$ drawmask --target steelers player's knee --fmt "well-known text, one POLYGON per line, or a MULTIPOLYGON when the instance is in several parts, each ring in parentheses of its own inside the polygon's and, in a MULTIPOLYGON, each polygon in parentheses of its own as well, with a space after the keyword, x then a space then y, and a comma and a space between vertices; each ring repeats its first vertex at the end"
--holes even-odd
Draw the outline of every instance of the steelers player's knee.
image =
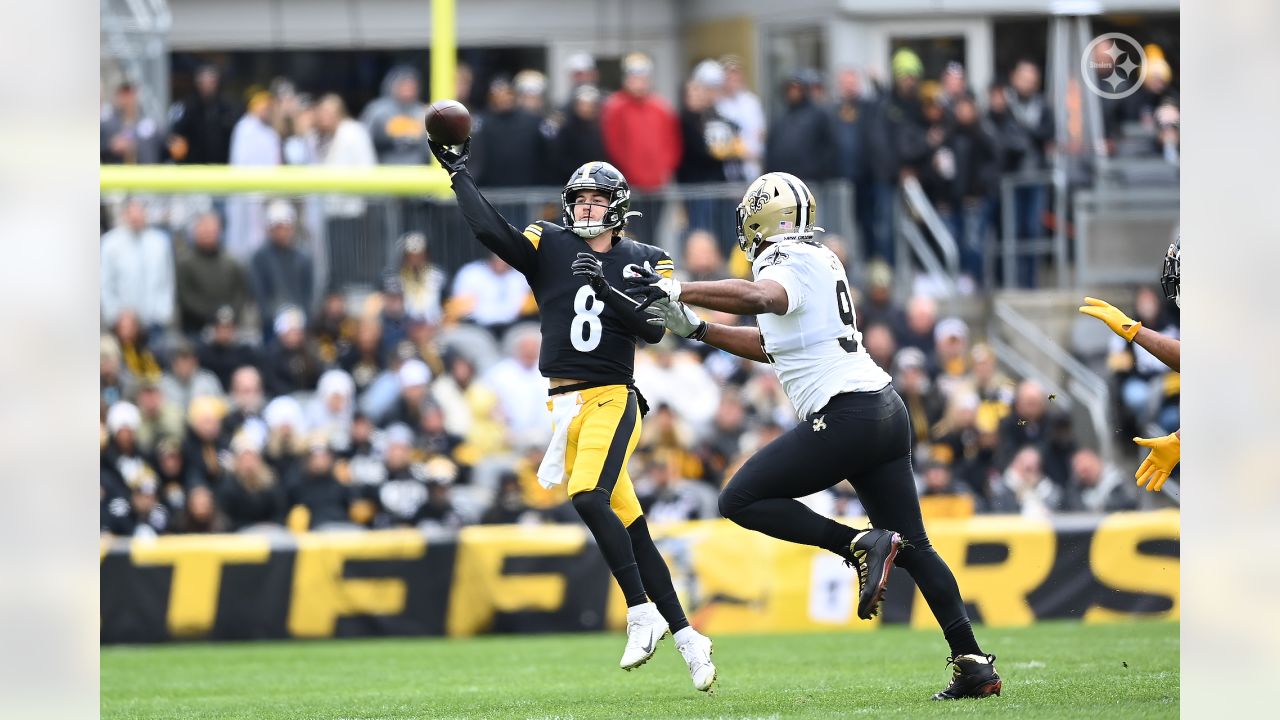
POLYGON ((731 520, 747 506, 748 501, 730 489, 727 488, 722 490, 718 498, 718 509, 721 516, 731 520))
POLYGON ((594 488, 576 494, 572 497, 571 501, 578 514, 589 526, 593 520, 602 519, 608 514, 612 514, 608 492, 602 488, 594 488))

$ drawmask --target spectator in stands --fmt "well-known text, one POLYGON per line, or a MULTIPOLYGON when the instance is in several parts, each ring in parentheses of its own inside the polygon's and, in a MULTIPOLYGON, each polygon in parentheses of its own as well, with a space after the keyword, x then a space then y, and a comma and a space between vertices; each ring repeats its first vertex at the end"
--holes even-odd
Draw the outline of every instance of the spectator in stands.
POLYGON ((481 381, 497 395, 507 430, 516 445, 544 442, 551 437, 550 415, 546 410, 549 382, 539 371, 539 356, 541 344, 541 333, 532 325, 512 329, 507 335, 505 342, 507 349, 506 356, 486 373, 481 381))
POLYGON ((422 466, 412 462, 413 432, 410 427, 402 423, 394 423, 384 432, 385 452, 384 479, 376 488, 377 511, 373 521, 374 528, 406 527, 415 525, 421 519, 421 511, 427 503, 428 491, 422 466))
POLYGON ((265 320, 275 318, 284 307, 293 306, 307 313, 312 308, 313 290, 313 268, 311 259, 296 247, 296 213, 291 203, 281 198, 271 202, 267 209, 267 231, 270 241, 254 254, 250 267, 251 282, 259 310, 263 319, 263 342, 267 343, 274 334, 273 323, 265 320))
POLYGON ((491 393, 483 384, 475 383, 475 365, 465 354, 451 350, 446 356, 445 363, 446 374, 433 385, 431 392, 434 402, 438 404, 444 416, 444 428, 451 434, 465 438, 470 432, 473 418, 470 408, 472 404, 466 396, 478 393, 487 394, 491 393))
POLYGON ((721 395, 720 402, 710 428, 696 450, 702 463, 707 481, 714 487, 718 488, 722 486, 729 463, 741 453, 740 441, 747 428, 746 408, 736 391, 727 389, 721 395))
POLYGON ((996 356, 987 344, 978 344, 973 347, 971 354, 973 376, 980 401, 979 413, 988 413, 993 425, 1003 418, 1010 412, 1015 397, 1016 383, 998 369, 996 356))
POLYGON ((896 354, 893 369, 893 382, 908 410, 914 435, 912 444, 930 441, 930 430, 942 417, 945 406, 945 399, 930 380, 927 368, 927 361, 923 352, 914 347, 904 347, 896 354))
POLYGON ((283 117, 282 142, 282 156, 284 164, 300 166, 313 165, 318 162, 317 136, 315 130, 316 109, 310 96, 298 95, 295 101, 294 108, 283 117))
POLYGON ((186 503, 185 479, 186 475, 181 448, 182 430, 185 426, 179 417, 180 429, 179 434, 161 438, 155 445, 153 464, 160 486, 160 498, 175 514, 174 530, 181 533, 182 511, 186 503))
POLYGON ((548 171, 546 139, 541 130, 541 119, 517 105, 515 91, 509 79, 499 76, 490 85, 487 112, 475 119, 472 132, 473 137, 472 158, 469 167, 481 187, 526 187, 539 185, 550 180, 548 171))
POLYGON ((182 410, 166 399, 161 389, 158 377, 141 381, 137 399, 137 408, 139 412, 139 423, 136 429, 136 442, 141 451, 150 456, 155 450, 157 443, 164 438, 180 438, 184 430, 182 410))
POLYGON ((854 304, 857 315, 857 325, 861 330, 875 324, 880 324, 892 329, 904 327, 906 322, 905 313, 893 300, 893 272, 888 263, 880 259, 874 259, 866 264, 866 294, 854 304))
POLYGON ((284 308, 276 316, 273 322, 275 337, 265 350, 263 361, 263 378, 268 394, 272 396, 283 395, 314 389, 320 376, 321 366, 319 359, 308 345, 305 333, 305 316, 298 308, 284 308))
POLYGON ((569 79, 570 97, 579 88, 583 86, 598 86, 599 80, 599 73, 593 56, 587 52, 577 52, 569 57, 566 62, 566 67, 569 72, 569 79))
POLYGON ((490 330, 498 337, 523 314, 531 294, 528 284, 523 275, 515 270, 495 254, 490 253, 486 259, 473 261, 463 266, 454 278, 452 298, 459 305, 462 318, 490 330))
POLYGON ((194 398, 204 396, 223 397, 223 388, 217 377, 211 372, 200 367, 199 361, 193 347, 185 339, 179 341, 174 349, 169 373, 163 375, 160 381, 162 390, 166 400, 187 413, 194 398))
POLYGON ((1000 167, 1000 151, 992 128, 979 116, 974 99, 966 94, 953 99, 954 126, 949 142, 956 161, 955 189, 954 196, 958 202, 958 213, 951 220, 961 252, 961 268, 977 285, 984 282, 984 246, 995 211, 995 201, 999 189, 1000 167))
POLYGON ((162 374, 161 367, 154 354, 148 348, 148 344, 136 312, 131 309, 125 309, 119 315, 113 327, 113 334, 120 350, 124 368, 135 379, 140 381, 159 380, 162 374))
POLYGON ((715 237, 709 230, 694 230, 687 238, 685 242, 683 263, 677 267, 683 281, 704 281, 724 279, 726 276, 724 259, 715 237))
POLYGON ((117 402, 132 398, 136 392, 137 382, 124 366, 119 344, 112 335, 105 334, 100 336, 100 400, 104 409, 117 402))
MULTIPOLYGON (((338 481, 335 476, 333 455, 325 444, 312 438, 302 478, 287 489, 288 503, 292 509, 290 513, 306 518, 305 528, 312 530, 338 529, 342 530, 351 529, 350 510, 354 498, 349 488, 338 481), (306 513, 299 513, 297 507, 305 508, 306 513)), ((290 517, 289 526, 294 528, 294 522, 302 523, 290 517)))
POLYGON ((406 339, 409 321, 405 308, 405 301, 403 287, 399 276, 392 275, 383 278, 382 291, 380 295, 380 304, 379 319, 382 327, 381 352, 384 357, 394 352, 406 339))
POLYGON ((968 383, 970 371, 969 326, 960 318, 946 318, 935 325, 935 347, 938 372, 936 380, 941 392, 948 397, 959 386, 968 383))
POLYGON ((1028 445, 1037 449, 1037 468, 1042 467, 1049 478, 1060 486, 1065 486, 1069 475, 1071 458, 1076 449, 1072 436, 1070 418, 1064 414, 1050 409, 1048 395, 1040 384, 1032 380, 1025 380, 1018 386, 1012 412, 1001 421, 999 428, 1000 443, 998 457, 1001 465, 1011 461, 1015 453, 1028 445))
POLYGON ((216 487, 222 472, 220 454, 229 447, 221 432, 221 426, 226 410, 225 402, 216 397, 200 396, 193 399, 187 413, 188 430, 183 441, 182 453, 187 475, 185 481, 189 503, 193 487, 200 486, 211 488, 216 487))
POLYGON ((200 68, 195 75, 195 93, 173 107, 170 114, 172 133, 169 146, 172 157, 180 163, 195 164, 224 164, 228 162, 232 129, 237 119, 237 112, 233 105, 220 96, 220 73, 214 66, 207 65, 200 68))
POLYGON ((421 415, 428 396, 428 388, 431 378, 430 370, 424 362, 414 357, 403 362, 396 372, 399 388, 399 394, 392 408, 381 420, 380 424, 385 426, 396 423, 402 423, 411 429, 419 426, 421 422, 421 415))
POLYGON ((334 366, 354 341, 357 324, 355 319, 348 315, 345 296, 341 292, 330 290, 323 298, 320 309, 314 318, 308 334, 314 342, 317 355, 325 366, 334 366))
POLYGON ((227 306, 237 313, 242 312, 250 296, 248 278, 245 268, 220 247, 221 222, 216 213, 206 212, 198 215, 191 225, 192 249, 177 260, 176 287, 180 330, 193 340, 207 326, 215 322, 215 316, 220 307, 227 306))
POLYGON ((137 407, 127 402, 119 402, 109 408, 106 425, 109 438, 100 455, 100 531, 116 535, 155 535, 167 531, 169 523, 169 511, 156 499, 159 488, 158 477, 137 443, 137 434, 141 421, 137 407))
POLYGON ((355 383, 348 373, 340 369, 330 369, 320 376, 314 397, 310 400, 307 410, 305 426, 310 431, 323 433, 328 439, 330 447, 340 456, 346 455, 352 444, 352 428, 355 411, 355 383))
POLYGON ((833 117, 823 108, 813 103, 805 76, 798 72, 792 74, 783 86, 786 109, 782 116, 771 122, 766 143, 765 170, 771 172, 777 171, 790 173, 809 183, 825 180, 834 176, 836 171, 836 154, 831 149, 838 147, 833 117))
POLYGON ((878 322, 867 325, 863 325, 860 321, 859 325, 862 333, 862 344, 879 367, 887 369, 893 367, 893 361, 898 349, 892 330, 886 325, 878 322))
POLYGON ((120 223, 101 239, 100 281, 102 322, 109 326, 114 325, 122 312, 128 308, 136 311, 148 337, 154 340, 160 338, 173 319, 175 288, 173 261, 170 240, 162 231, 147 226, 147 207, 136 197, 125 200, 120 223))
POLYGON ((919 470, 921 481, 921 497, 965 496, 971 495, 968 486, 955 480, 951 466, 932 458, 927 458, 921 464, 919 470))
POLYGON ((1062 489, 1043 473, 1041 466, 1041 453, 1033 446, 1024 446, 1018 450, 1001 478, 990 485, 987 500, 987 511, 993 513, 1018 514, 1031 519, 1048 520, 1052 514, 1060 509, 1062 502, 1062 489))
POLYGON ((245 366, 257 366, 259 362, 257 350, 253 346, 237 338, 236 313, 231 306, 224 305, 215 310, 212 327, 200 344, 197 351, 200 365, 214 374, 222 387, 230 387, 233 373, 239 368, 245 366))
POLYGON ((940 93, 938 99, 941 106, 950 113, 954 115, 959 102, 964 99, 971 99, 972 95, 969 89, 966 73, 964 66, 960 62, 950 61, 945 67, 940 79, 940 93))
POLYGON ((271 400, 263 410, 261 424, 256 420, 247 422, 237 434, 242 434, 253 427, 255 435, 261 433, 261 428, 265 427, 264 445, 260 448, 264 459, 285 486, 293 484, 299 476, 308 450, 308 429, 301 405, 293 397, 282 395, 271 400))
POLYGON ((419 232, 409 232, 402 236, 397 244, 399 252, 394 273, 399 279, 403 291, 405 312, 409 318, 424 321, 432 325, 439 325, 443 319, 442 298, 446 284, 445 272, 429 260, 426 236, 419 232))
POLYGON ((932 441, 930 458, 949 466, 954 477, 963 482, 976 494, 983 494, 989 475, 987 468, 987 457, 991 453, 983 453, 982 434, 977 423, 979 400, 975 392, 968 388, 960 388, 947 398, 946 409, 942 419, 931 428, 930 434, 932 441))
POLYGON ((339 358, 338 365, 352 376, 358 394, 363 393, 386 367, 381 351, 381 324, 378 317, 362 317, 358 322, 353 344, 346 349, 339 358))
POLYGON ((895 331, 895 337, 900 347, 911 347, 919 349, 924 355, 928 373, 932 376, 936 371, 937 367, 935 334, 937 321, 937 302, 927 295, 915 295, 908 302, 905 314, 905 324, 895 331))
POLYGON ((684 521, 719 517, 716 505, 717 489, 704 483, 692 482, 681 475, 676 456, 670 453, 659 452, 647 466, 642 480, 638 480, 637 496, 647 518, 654 523, 684 521))
MULTIPOLYGON (((369 168, 377 164, 377 158, 372 140, 364 125, 349 117, 344 101, 337 94, 327 94, 317 103, 315 119, 316 139, 316 156, 319 164, 333 168, 369 168)), ((326 195, 323 206, 326 229, 325 234, 329 263, 329 287, 340 287, 345 283, 356 279, 352 274, 359 265, 359 259, 366 246, 366 202, 362 197, 347 195, 326 195)), ((264 308, 263 313, 274 314, 274 309, 264 308)))
POLYGON ((764 153, 766 121, 762 105, 758 96, 747 88, 741 57, 727 54, 719 60, 724 72, 724 84, 716 104, 717 113, 736 127, 742 143, 741 176, 732 179, 749 180, 759 176, 762 171, 761 163, 764 153))
POLYGON ((479 520, 480 524, 535 524, 539 522, 538 514, 527 505, 524 500, 518 475, 511 471, 505 471, 499 475, 498 488, 492 503, 485 511, 479 520))
MULTIPOLYGON (((1048 168, 1048 155, 1055 138, 1054 113, 1046 98, 1040 93, 1040 71, 1032 61, 1024 59, 1017 63, 1009 75, 1010 86, 1003 89, 1001 101, 992 100, 990 110, 1004 158, 1004 172, 1037 172, 1048 168)), ((1043 215, 1047 206, 1047 189, 1045 185, 1024 185, 1015 189, 1015 236, 1022 241, 1037 239, 1044 234, 1043 215)), ((1020 287, 1036 287, 1038 258, 1024 254, 1018 261, 1018 280, 1020 287)))
POLYGON ((1118 468, 1102 460, 1097 453, 1090 449, 1081 449, 1076 452, 1072 459, 1072 473, 1064 495, 1062 510, 1068 512, 1082 512, 1105 513, 1137 509, 1137 500, 1135 487, 1118 468))
POLYGON ((187 534, 223 532, 223 520, 218 514, 215 495, 212 489, 204 485, 199 485, 191 488, 186 494, 186 502, 175 526, 176 531, 187 534))
MULTIPOLYGON (((641 387, 651 406, 667 405, 685 422, 698 431, 709 426, 719 402, 721 390, 697 355, 688 351, 679 351, 673 339, 666 339, 652 348, 653 352, 646 358, 637 357, 634 373, 637 385, 641 387)), ((681 448, 691 447, 691 443, 684 443, 681 448)))
MULTIPOLYGON (((424 407, 416 433, 415 450, 428 459, 438 456, 454 459, 454 451, 464 442, 460 436, 449 433, 445 427, 444 413, 438 404, 429 401, 424 407)), ((462 476, 470 469, 459 460, 459 471, 460 481, 466 481, 462 476)))
POLYGON ((622 59, 623 87, 608 98, 604 105, 601 122, 608 159, 624 174, 633 190, 652 191, 661 188, 670 181, 683 153, 679 121, 665 101, 652 92, 653 61, 642 53, 631 53, 622 59))
POLYGON ((873 197, 869 180, 870 170, 868 140, 868 128, 875 111, 874 102, 864 97, 860 73, 851 68, 844 68, 837 76, 837 100, 834 108, 836 144, 836 175, 847 180, 854 185, 856 195, 855 208, 858 214, 857 220, 864 237, 871 238, 872 207, 873 197))
POLYGON ((592 85, 580 85, 575 88, 559 128, 551 144, 552 162, 555 168, 555 182, 562 182, 570 176, 574 170, 586 163, 606 159, 603 133, 600 122, 601 96, 599 89, 592 85))
POLYGON ((429 165, 431 156, 427 146, 425 124, 427 107, 420 99, 420 77, 415 69, 407 65, 400 65, 391 69, 383 80, 381 96, 368 104, 361 115, 360 121, 366 127, 376 153, 378 163, 386 165, 429 165))
MULTIPOLYGON (((236 124, 232 134, 230 152, 230 164, 234 166, 279 166, 283 161, 281 137, 270 123, 274 110, 274 100, 269 92, 261 90, 251 96, 246 113, 236 124)), ((240 194, 227 199, 226 249, 233 257, 246 261, 262 244, 260 229, 263 225, 264 202, 260 197, 240 194)))
POLYGON ((165 159, 166 151, 163 145, 164 131, 156 119, 144 115, 139 106, 137 89, 131 82, 124 82, 118 86, 114 94, 112 105, 105 111, 100 122, 100 163, 105 164, 157 164, 165 159))
POLYGON ((453 499, 453 482, 456 471, 454 464, 446 458, 436 458, 424 464, 428 493, 426 505, 421 510, 421 527, 456 530, 466 524, 467 520, 455 505, 453 499))
MULTIPOLYGON (((696 73, 694 78, 686 81, 679 119, 681 130, 681 145, 683 149, 676 171, 676 181, 682 183, 703 183, 724 182, 726 178, 724 162, 726 156, 725 149, 729 146, 736 131, 717 115, 714 109, 714 93, 711 87, 698 79, 696 73), (716 148, 711 147, 713 140, 717 144, 716 148)), ((689 224, 695 228, 710 227, 711 217, 690 217, 689 224)))
POLYGON ((256 366, 243 366, 233 373, 229 390, 231 401, 230 411, 223 420, 221 436, 228 442, 248 420, 261 419, 267 399, 263 389, 262 375, 256 366))
POLYGON ((284 483, 271 466, 264 462, 261 440, 253 430, 241 430, 231 442, 230 449, 234 457, 233 467, 217 488, 217 503, 227 521, 229 531, 240 531, 250 528, 267 528, 278 527, 283 523, 287 509, 284 483))
POLYGON ((878 257, 891 265, 895 263, 893 224, 898 187, 904 173, 911 172, 926 157, 927 149, 924 140, 924 123, 919 94, 923 64, 913 51, 903 47, 895 53, 891 61, 893 84, 891 91, 875 104, 876 110, 867 127, 868 157, 871 174, 873 216, 868 251, 869 257, 878 257))

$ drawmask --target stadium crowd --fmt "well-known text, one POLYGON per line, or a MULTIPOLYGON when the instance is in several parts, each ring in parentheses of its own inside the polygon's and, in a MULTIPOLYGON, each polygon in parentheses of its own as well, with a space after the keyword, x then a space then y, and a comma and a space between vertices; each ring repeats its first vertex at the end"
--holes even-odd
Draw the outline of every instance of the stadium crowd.
MULTIPOLYGON (((371 528, 482 523, 578 522, 560 487, 545 491, 534 476, 550 431, 545 380, 538 371, 537 309, 522 276, 491 255, 449 271, 431 260, 434 244, 470 241, 405 232, 371 294, 352 297, 321 278, 297 237, 308 224, 353 222, 365 211, 359 198, 328 198, 315 216, 291 201, 235 199, 196 212, 179 226, 156 224, 141 197, 103 213, 101 249, 101 531, 114 535, 239 531, 243 529, 371 528)), ((869 353, 889 372, 912 414, 918 482, 928 514, 1097 512, 1155 506, 1162 501, 1136 489, 1129 474, 1081 445, 1069 417, 1036 382, 1010 380, 976 331, 923 294, 895 304, 886 202, 901 174, 915 173, 966 248, 965 270, 976 283, 1000 172, 1042 166, 1053 135, 1035 64, 1020 63, 979 112, 960 66, 952 64, 938 81, 923 81, 920 59, 902 50, 893 58, 891 87, 845 70, 830 100, 817 73, 802 71, 786 80, 786 114, 766 123, 761 100, 744 87, 741 65, 733 58, 699 63, 688 80, 679 111, 651 92, 652 61, 638 54, 625 59, 623 88, 609 95, 599 90, 590 56, 575 57, 573 98, 564 108, 546 108, 546 79, 532 70, 490 83, 488 110, 477 118, 473 171, 482 187, 556 185, 580 162, 606 156, 642 191, 670 184, 746 180, 762 170, 785 170, 813 180, 845 176, 858 191, 867 258, 851 258, 839 236, 825 238, 856 272, 858 325, 869 353)), ((227 162, 246 165, 428 163, 418 76, 403 67, 388 75, 382 96, 353 119, 337 94, 311 100, 285 80, 250 95, 243 115, 219 93, 216 70, 199 73, 196 94, 180 103, 167 124, 139 116, 135 89, 121 85, 102 118, 103 162, 227 162)), ((670 335, 637 354, 636 381, 652 407, 629 471, 652 521, 716 517, 717 490, 752 452, 797 421, 771 369, 670 335)), ((1137 348, 1119 342, 1105 359, 1116 378, 1118 410, 1125 423, 1177 428, 1177 379, 1137 348)), ((1176 144, 1176 102, 1158 65, 1119 121, 1151 124, 1151 152, 1176 144)), ((684 278, 711 279, 743 274, 721 239, 699 228, 692 215, 676 269, 684 278)), ((859 502, 848 484, 806 499, 822 513, 857 515, 859 502)), ((1146 327, 1177 330, 1158 294, 1143 292, 1135 310, 1146 327)), ((1028 197, 1018 222, 1039 224, 1044 201, 1028 197)))

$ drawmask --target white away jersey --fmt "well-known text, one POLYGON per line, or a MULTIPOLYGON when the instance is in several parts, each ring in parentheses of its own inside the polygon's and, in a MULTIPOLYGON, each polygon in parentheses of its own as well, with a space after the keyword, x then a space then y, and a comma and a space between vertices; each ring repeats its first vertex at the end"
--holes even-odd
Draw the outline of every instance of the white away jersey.
POLYGON ((763 314, 757 316, 764 349, 790 401, 802 420, 820 409, 835 395, 846 392, 873 392, 881 389, 891 382, 890 376, 876 364, 863 347, 861 334, 856 327, 854 310, 843 266, 833 252, 817 242, 788 242, 771 246, 753 262, 752 269, 756 280, 773 280, 782 285, 788 295, 788 309, 785 315, 763 314))

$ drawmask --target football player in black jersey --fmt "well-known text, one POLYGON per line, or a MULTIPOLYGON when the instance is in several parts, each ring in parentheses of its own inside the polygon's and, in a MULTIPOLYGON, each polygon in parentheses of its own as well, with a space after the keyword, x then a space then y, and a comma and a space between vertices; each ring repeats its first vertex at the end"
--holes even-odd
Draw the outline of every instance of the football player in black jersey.
POLYGON ((633 369, 637 338, 653 344, 661 340, 665 328, 647 324, 635 301, 614 288, 625 287, 624 278, 642 268, 670 278, 674 267, 671 258, 661 249, 631 240, 621 234, 629 218, 630 188, 621 173, 607 162, 590 162, 576 169, 562 191, 563 225, 536 221, 520 231, 508 223, 482 196, 466 168, 470 140, 458 147, 431 144, 432 152, 451 176, 452 186, 466 221, 479 241, 526 277, 539 307, 542 336, 540 372, 550 379, 553 437, 537 477, 546 487, 568 480, 568 496, 598 545, 628 603, 627 643, 619 666, 629 671, 651 659, 659 641, 671 632, 698 690, 709 690, 717 674, 711 660, 712 642, 691 627, 678 600, 668 569, 650 535, 627 470, 627 461, 638 442, 645 405, 634 386, 633 369))

